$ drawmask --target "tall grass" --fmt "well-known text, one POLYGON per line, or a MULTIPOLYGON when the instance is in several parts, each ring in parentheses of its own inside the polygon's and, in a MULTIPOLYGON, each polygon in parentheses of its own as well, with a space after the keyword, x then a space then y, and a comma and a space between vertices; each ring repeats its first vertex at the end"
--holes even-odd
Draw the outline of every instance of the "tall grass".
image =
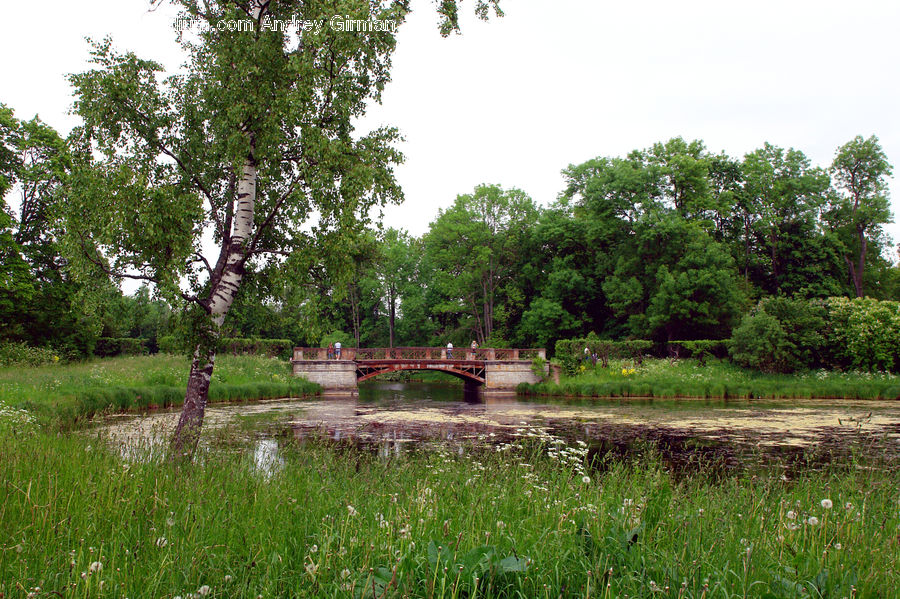
POLYGON ((895 545, 900 521, 896 476, 878 469, 811 472, 787 483, 777 475, 745 475, 716 482, 700 477, 675 480, 651 458, 641 463, 607 463, 601 473, 577 464, 580 449, 564 447, 548 452, 530 447, 501 446, 501 451, 463 456, 423 453, 385 460, 367 454, 321 446, 286 443, 266 468, 260 468, 252 452, 218 451, 205 454, 197 464, 178 469, 163 462, 124 462, 96 439, 48 435, 18 427, 0 436, 0 590, 7 597, 235 597, 656 597, 684 598, 783 597, 889 597, 900 587, 900 553, 895 545))
POLYGON ((642 365, 621 361, 611 362, 608 368, 584 363, 575 376, 561 377, 560 383, 546 382, 532 385, 524 384, 519 386, 519 392, 540 395, 565 395, 607 397, 650 397, 749 398, 819 398, 842 399, 900 399, 900 376, 885 373, 821 371, 813 371, 791 375, 769 374, 743 369, 725 361, 714 361, 704 366, 693 360, 646 360, 642 365))
MULTIPOLYGON (((72 364, 52 364, 34 367, 21 366, 0 368, 0 402, 14 408, 25 408, 34 413, 43 423, 54 423, 66 428, 99 412, 177 406, 183 402, 189 365, 187 357, 162 354, 150 356, 117 357, 72 364)), ((209 395, 210 401, 249 400, 296 396, 316 392, 320 387, 291 375, 289 362, 275 358, 223 355, 218 358, 211 382, 209 395)))

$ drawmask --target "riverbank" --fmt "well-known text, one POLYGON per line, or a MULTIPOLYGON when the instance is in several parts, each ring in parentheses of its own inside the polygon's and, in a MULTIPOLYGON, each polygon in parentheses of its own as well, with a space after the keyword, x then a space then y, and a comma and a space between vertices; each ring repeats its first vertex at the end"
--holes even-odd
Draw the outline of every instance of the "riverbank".
POLYGON ((579 366, 579 372, 573 376, 562 376, 559 383, 547 382, 520 385, 517 390, 524 394, 553 396, 675 398, 742 399, 770 398, 775 399, 900 399, 900 376, 884 373, 844 372, 820 370, 789 375, 764 373, 740 368, 729 362, 713 360, 703 366, 696 360, 645 360, 640 366, 631 361, 611 361, 608 368, 586 362, 579 366))
MULTIPOLYGON (((35 367, 0 367, 0 402, 14 409, 25 409, 34 415, 42 424, 56 428, 68 429, 98 413, 180 406, 183 402, 190 363, 188 357, 165 354, 98 359, 74 364, 52 364, 35 367)), ((218 356, 209 391, 210 402, 242 401, 310 395, 319 392, 319 386, 291 375, 289 363, 281 359, 256 356, 218 356)))
POLYGON ((100 439, 48 434, 26 423, 0 433, 0 592, 5 596, 208 597, 626 597, 888 597, 900 586, 900 554, 895 550, 900 518, 895 474, 871 464, 805 472, 786 481, 777 473, 744 474, 719 480, 699 474, 677 479, 662 468, 650 449, 637 459, 590 464, 581 445, 548 447, 546 441, 528 439, 491 451, 461 455, 425 451, 379 460, 374 454, 314 443, 283 443, 277 454, 260 453, 251 446, 237 452, 231 440, 214 443, 188 468, 150 461, 124 461, 100 439))

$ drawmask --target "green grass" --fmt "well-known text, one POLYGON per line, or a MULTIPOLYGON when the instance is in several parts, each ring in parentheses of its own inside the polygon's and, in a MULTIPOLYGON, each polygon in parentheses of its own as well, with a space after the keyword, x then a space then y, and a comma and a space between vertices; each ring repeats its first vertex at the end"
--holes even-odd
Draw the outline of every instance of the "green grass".
MULTIPOLYGON (((177 406, 183 403, 189 366, 189 358, 165 354, 100 359, 72 364, 53 364, 35 367, 0 367, 0 403, 13 408, 25 408, 37 415, 44 424, 57 424, 65 428, 101 412, 177 406)), ((317 392, 318 386, 292 376, 289 363, 278 358, 222 355, 217 358, 209 394, 210 401, 249 400, 295 396, 317 392)))
POLYGON ((124 462, 98 439, 44 433, 25 425, 4 431, 0 420, 0 592, 5 597, 185 597, 208 590, 208 597, 272 598, 305 597, 624 597, 711 598, 889 597, 900 585, 900 554, 895 546, 900 523, 896 476, 884 469, 854 468, 808 473, 786 483, 778 474, 745 474, 715 482, 702 476, 676 480, 651 457, 640 463, 610 463, 584 481, 584 449, 576 446, 548 453, 530 445, 462 456, 423 452, 386 460, 358 452, 284 441, 274 473, 254 467, 253 451, 211 450, 193 465, 176 467, 162 461, 124 462))
POLYGON ((539 395, 565 395, 607 397, 647 397, 754 398, 823 398, 846 399, 900 399, 900 376, 883 373, 853 372, 847 373, 820 370, 789 375, 764 373, 742 369, 726 361, 714 361, 702 367, 696 360, 646 360, 641 367, 625 361, 611 361, 608 368, 588 364, 576 376, 562 377, 559 384, 548 382, 531 385, 524 384, 519 387, 520 392, 539 395))

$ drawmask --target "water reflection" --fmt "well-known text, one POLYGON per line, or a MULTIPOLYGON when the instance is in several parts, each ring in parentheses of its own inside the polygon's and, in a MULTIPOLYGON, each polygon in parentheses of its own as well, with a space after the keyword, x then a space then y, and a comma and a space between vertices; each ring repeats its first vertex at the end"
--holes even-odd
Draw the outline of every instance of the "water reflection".
POLYGON ((272 439, 264 438, 256 441, 253 454, 255 469, 265 477, 270 477, 279 471, 284 466, 284 461, 280 454, 278 441, 272 439))
MULTIPOLYGON (((252 442, 255 468, 268 475, 283 466, 276 439, 292 438, 299 442, 323 442, 373 452, 388 459, 409 451, 440 449, 456 452, 502 450, 515 443, 557 439, 569 444, 588 443, 592 460, 606 456, 631 456, 653 445, 673 470, 714 463, 728 470, 750 461, 766 463, 775 460, 792 468, 850 459, 852 451, 884 455, 895 461, 900 455, 900 402, 791 400, 755 401, 577 399, 528 401, 522 398, 464 393, 464 386, 370 382, 361 387, 358 396, 273 401, 233 405, 214 405, 208 409, 202 442, 229 436, 252 442)), ((155 445, 168 437, 177 417, 176 412, 158 412, 142 417, 117 417, 102 427, 113 439, 131 439, 122 447, 155 445)))

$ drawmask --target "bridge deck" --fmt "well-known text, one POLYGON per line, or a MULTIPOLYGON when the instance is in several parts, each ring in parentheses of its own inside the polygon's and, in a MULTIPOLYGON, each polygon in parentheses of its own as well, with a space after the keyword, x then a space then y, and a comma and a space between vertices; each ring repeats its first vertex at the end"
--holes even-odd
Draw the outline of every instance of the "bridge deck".
MULTIPOLYGON (((340 360, 361 361, 384 360, 423 360, 488 361, 499 360, 530 361, 537 357, 546 358, 546 353, 543 349, 478 348, 474 350, 467 348, 454 348, 450 351, 445 347, 406 347, 384 348, 345 348, 341 349, 340 360)), ((335 360, 336 356, 329 355, 328 348, 303 348, 299 347, 294 349, 293 360, 335 360)))

